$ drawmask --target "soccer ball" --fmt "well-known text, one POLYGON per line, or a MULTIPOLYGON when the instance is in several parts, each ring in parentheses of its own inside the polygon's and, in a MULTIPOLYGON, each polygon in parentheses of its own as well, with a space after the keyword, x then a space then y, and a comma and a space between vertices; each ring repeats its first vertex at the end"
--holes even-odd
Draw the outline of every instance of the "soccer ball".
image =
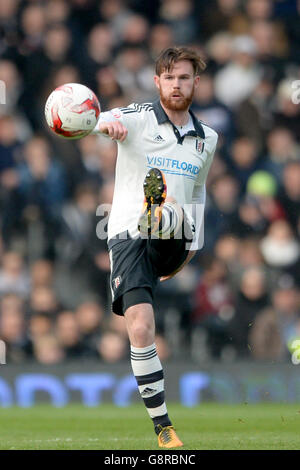
POLYGON ((89 88, 84 85, 76 83, 68 83, 56 88, 49 96, 45 105, 45 115, 47 123, 51 130, 61 137, 68 139, 78 139, 87 136, 95 127, 101 110, 99 101, 94 93, 89 88))

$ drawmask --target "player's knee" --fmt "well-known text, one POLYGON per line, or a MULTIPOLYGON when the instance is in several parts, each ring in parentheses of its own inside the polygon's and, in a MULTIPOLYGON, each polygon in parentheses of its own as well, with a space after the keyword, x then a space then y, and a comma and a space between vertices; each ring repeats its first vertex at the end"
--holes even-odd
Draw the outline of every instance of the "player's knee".
POLYGON ((131 336, 135 346, 138 347, 145 347, 153 343, 153 329, 151 324, 144 324, 139 322, 135 322, 131 327, 131 336))
POLYGON ((154 316, 152 306, 147 304, 139 304, 128 308, 125 313, 125 317, 130 341, 133 346, 140 347, 145 347, 153 343, 154 339, 154 332, 155 328, 154 323, 154 316))

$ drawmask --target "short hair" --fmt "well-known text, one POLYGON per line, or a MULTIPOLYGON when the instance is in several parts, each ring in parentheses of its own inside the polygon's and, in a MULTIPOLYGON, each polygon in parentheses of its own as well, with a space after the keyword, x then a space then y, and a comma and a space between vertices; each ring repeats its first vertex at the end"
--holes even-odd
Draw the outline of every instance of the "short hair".
POLYGON ((199 75, 203 71, 205 70, 206 66, 205 62, 201 58, 196 51, 188 47, 171 47, 166 49, 161 52, 156 61, 156 75, 160 76, 164 71, 169 72, 178 61, 185 60, 190 61, 193 67, 194 73, 195 75, 199 75))

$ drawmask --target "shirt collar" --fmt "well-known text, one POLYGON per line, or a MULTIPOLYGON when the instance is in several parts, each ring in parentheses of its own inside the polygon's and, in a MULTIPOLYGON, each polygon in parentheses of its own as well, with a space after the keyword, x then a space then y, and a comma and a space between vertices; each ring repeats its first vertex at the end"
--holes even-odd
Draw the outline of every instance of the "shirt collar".
MULTIPOLYGON (((153 108, 158 124, 162 124, 166 122, 170 122, 174 127, 174 125, 170 120, 166 113, 161 105, 160 100, 157 100, 152 104, 153 108)), ((192 118, 194 126, 195 131, 197 135, 198 136, 204 139, 205 135, 203 127, 199 121, 191 110, 189 110, 189 112, 192 118)))

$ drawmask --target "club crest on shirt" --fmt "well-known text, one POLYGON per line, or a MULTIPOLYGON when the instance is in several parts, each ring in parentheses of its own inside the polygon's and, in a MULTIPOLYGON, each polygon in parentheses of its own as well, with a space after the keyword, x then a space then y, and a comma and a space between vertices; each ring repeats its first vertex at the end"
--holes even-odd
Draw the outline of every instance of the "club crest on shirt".
POLYGON ((113 285, 114 289, 117 289, 119 286, 121 282, 121 276, 117 276, 117 277, 113 279, 113 285))
POLYGON ((200 153, 202 153, 203 152, 205 143, 204 142, 202 139, 196 139, 196 150, 200 153))
POLYGON ((121 117, 121 113, 119 109, 117 108, 115 108, 111 110, 112 115, 117 119, 119 119, 121 117))

